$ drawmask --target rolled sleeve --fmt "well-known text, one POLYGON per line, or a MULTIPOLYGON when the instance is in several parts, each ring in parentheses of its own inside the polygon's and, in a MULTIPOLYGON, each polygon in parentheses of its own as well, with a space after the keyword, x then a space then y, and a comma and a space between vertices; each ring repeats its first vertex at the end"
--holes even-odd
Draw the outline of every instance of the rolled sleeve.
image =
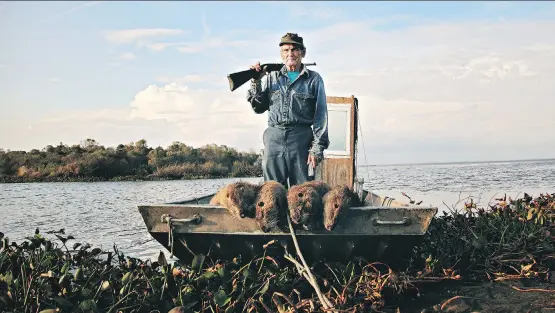
POLYGON ((261 79, 255 82, 251 82, 251 86, 247 92, 247 100, 251 105, 254 112, 258 114, 262 114, 269 109, 268 86, 268 75, 264 75, 261 79))
POLYGON ((328 128, 328 112, 327 108, 326 95, 324 83, 320 76, 315 86, 316 101, 315 104, 315 112, 313 124, 314 140, 311 148, 310 153, 320 159, 322 159, 324 150, 329 147, 328 128))

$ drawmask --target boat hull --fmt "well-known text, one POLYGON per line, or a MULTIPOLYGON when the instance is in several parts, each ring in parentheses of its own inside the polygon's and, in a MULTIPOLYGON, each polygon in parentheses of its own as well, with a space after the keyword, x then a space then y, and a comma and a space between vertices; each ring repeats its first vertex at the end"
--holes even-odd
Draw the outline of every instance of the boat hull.
MULTIPOLYGON (((356 235, 307 234, 297 234, 297 240, 304 258, 310 264, 317 262, 339 262, 345 264, 358 258, 371 262, 376 261, 383 262, 394 268, 402 268, 407 266, 413 247, 420 242, 422 236, 412 235, 378 236, 356 235)), ((283 261, 285 253, 297 255, 291 234, 188 234, 180 233, 174 237, 173 255, 185 264, 191 264, 195 255, 200 254, 204 255, 213 261, 220 260, 230 260, 237 258, 248 260, 264 256, 269 256, 279 261, 283 261)), ((168 233, 160 232, 151 232, 152 237, 171 252, 168 237, 168 233)))
MULTIPOLYGON (((182 262, 190 263, 196 254, 202 254, 214 260, 221 259, 229 260, 238 257, 251 259, 264 254, 278 259, 286 252, 296 254, 291 234, 278 228, 266 233, 259 230, 253 218, 235 218, 224 207, 208 205, 211 195, 167 204, 138 206, 148 231, 156 240, 182 262), (171 216, 171 229, 169 222, 171 216)), ((433 217, 437 212, 437 208, 412 205, 397 202, 385 201, 389 207, 383 205, 384 200, 372 193, 367 193, 365 206, 349 208, 332 231, 321 229, 313 231, 294 230, 304 258, 310 263, 321 261, 345 263, 358 257, 370 261, 384 262, 394 267, 404 266, 414 247, 426 232, 433 217)))

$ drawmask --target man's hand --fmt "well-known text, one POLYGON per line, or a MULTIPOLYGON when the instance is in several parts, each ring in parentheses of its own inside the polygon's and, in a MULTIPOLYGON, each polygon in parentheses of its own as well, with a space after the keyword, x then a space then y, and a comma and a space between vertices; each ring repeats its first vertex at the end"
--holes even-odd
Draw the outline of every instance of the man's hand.
POLYGON ((317 164, 317 160, 316 157, 310 154, 309 154, 307 162, 307 164, 313 168, 314 169, 315 169, 317 164))
POLYGON ((257 63, 251 66, 250 69, 254 69, 258 72, 262 71, 261 70, 261 67, 260 62, 257 62, 257 63))
POLYGON ((267 73, 265 70, 263 72, 260 64, 260 62, 257 62, 257 63, 251 66, 250 69, 254 69, 258 72, 262 72, 261 73, 258 78, 259 79, 255 79, 258 80, 267 73))

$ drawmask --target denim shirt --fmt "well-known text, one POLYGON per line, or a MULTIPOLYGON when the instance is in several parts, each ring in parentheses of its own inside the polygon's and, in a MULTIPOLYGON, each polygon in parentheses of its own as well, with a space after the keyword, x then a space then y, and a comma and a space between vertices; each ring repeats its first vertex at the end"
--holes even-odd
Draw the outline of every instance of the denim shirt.
POLYGON ((274 71, 267 74, 251 86, 247 93, 247 99, 255 113, 261 114, 268 110, 268 126, 282 128, 301 126, 312 126, 314 137, 310 153, 318 158, 323 158, 323 151, 329 147, 328 130, 328 116, 325 89, 323 79, 317 72, 309 70, 304 66, 295 81, 290 82, 285 65, 280 71, 274 71))

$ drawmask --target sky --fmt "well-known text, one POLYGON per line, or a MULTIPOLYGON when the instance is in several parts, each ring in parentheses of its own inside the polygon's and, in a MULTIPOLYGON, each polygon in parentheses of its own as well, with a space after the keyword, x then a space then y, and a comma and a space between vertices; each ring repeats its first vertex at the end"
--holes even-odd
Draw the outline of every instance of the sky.
POLYGON ((327 96, 356 96, 359 100, 360 121, 358 151, 358 165, 555 158, 555 2, 344 2, 284 2, 262 1, 201 2, 181 1, 155 2, 17 2, 0 2, 0 148, 7 150, 32 150, 62 143, 72 145, 91 137, 106 147, 145 139, 150 147, 166 147, 176 140, 198 148, 207 144, 226 145, 242 151, 259 151, 263 148, 262 134, 267 125, 267 114, 255 114, 246 100, 247 84, 231 93, 226 74, 246 69, 255 62, 280 62, 278 40, 286 32, 295 32, 304 38, 307 49, 306 62, 317 62, 312 68, 323 77, 327 96))

